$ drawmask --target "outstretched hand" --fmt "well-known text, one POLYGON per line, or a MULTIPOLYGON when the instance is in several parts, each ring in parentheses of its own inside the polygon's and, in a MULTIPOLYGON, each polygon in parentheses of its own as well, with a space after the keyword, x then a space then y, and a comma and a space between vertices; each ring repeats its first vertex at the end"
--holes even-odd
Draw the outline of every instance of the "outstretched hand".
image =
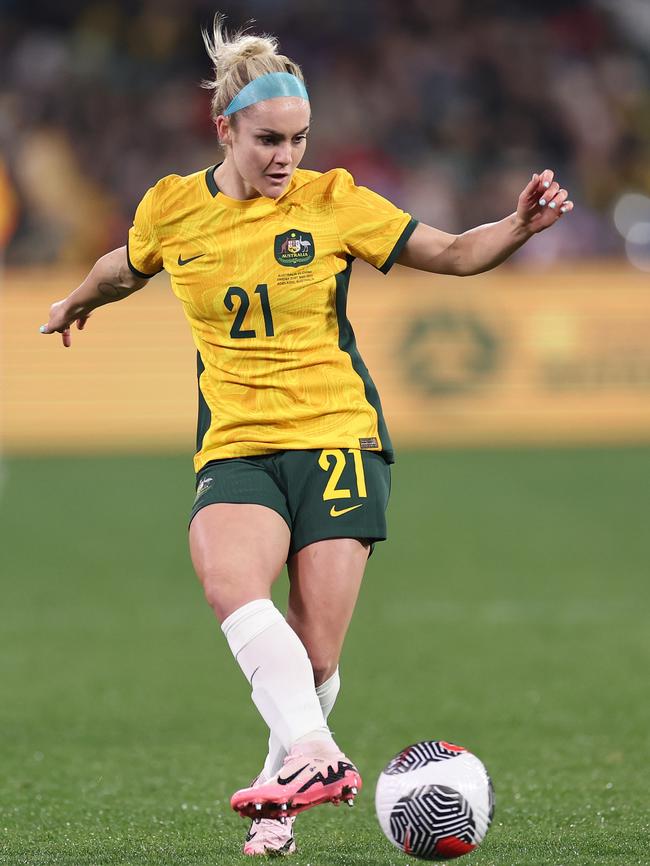
POLYGON ((531 233, 537 233, 551 226, 565 214, 570 212, 573 208, 573 203, 568 198, 568 191, 560 187, 554 179, 554 172, 547 168, 540 174, 535 173, 530 181, 519 196, 517 208, 517 217, 524 228, 531 233))
POLYGON ((85 326, 88 320, 90 314, 85 316, 80 317, 70 312, 65 300, 53 303, 50 309, 49 319, 47 324, 41 325, 40 330, 41 334, 61 333, 63 346, 66 347, 71 347, 71 326, 76 322, 77 330, 82 330, 85 326))

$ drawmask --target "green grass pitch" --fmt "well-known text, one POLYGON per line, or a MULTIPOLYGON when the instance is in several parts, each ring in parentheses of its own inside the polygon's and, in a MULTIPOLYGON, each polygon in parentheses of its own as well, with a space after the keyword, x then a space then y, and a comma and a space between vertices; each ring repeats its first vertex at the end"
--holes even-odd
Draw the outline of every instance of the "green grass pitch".
MULTIPOLYGON (((458 861, 472 866, 630 866, 648 863, 650 734, 649 492, 650 448, 402 453, 395 468, 388 543, 377 546, 341 661, 342 691, 330 721, 338 739, 362 770, 366 784, 355 809, 322 807, 298 819, 296 866, 416 864, 385 841, 373 816, 374 781, 382 766, 402 747, 426 737, 461 743, 483 758, 495 782, 497 806, 494 824, 479 851, 458 861)), ((189 457, 108 457, 9 460, 1 507, 0 752, 0 863, 10 866, 218 865, 251 862, 239 854, 246 824, 229 810, 229 796, 255 774, 264 755, 265 731, 193 574, 186 546, 185 521, 194 490, 189 457)), ((277 599, 284 596, 287 578, 280 578, 277 599)))

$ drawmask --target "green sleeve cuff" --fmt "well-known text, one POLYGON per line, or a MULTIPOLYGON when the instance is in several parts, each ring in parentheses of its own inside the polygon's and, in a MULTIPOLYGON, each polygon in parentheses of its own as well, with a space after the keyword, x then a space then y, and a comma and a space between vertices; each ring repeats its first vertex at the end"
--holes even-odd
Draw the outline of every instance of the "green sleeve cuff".
POLYGON ((401 234, 388 257, 384 263, 379 269, 382 273, 387 274, 395 262, 399 257, 403 249, 419 222, 418 220, 411 218, 409 222, 404 229, 401 234))
POLYGON ((152 274, 148 274, 136 269, 131 260, 129 251, 128 238, 127 241, 126 248, 127 254, 127 259, 128 265, 131 271, 138 277, 144 279, 150 279, 162 270, 164 269, 162 268, 152 274))

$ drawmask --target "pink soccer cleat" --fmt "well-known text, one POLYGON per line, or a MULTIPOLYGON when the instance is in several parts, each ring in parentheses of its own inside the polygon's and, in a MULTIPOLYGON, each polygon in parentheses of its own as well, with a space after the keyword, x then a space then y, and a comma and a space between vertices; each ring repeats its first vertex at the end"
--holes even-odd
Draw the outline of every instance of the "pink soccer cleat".
POLYGON ((243 849, 243 853, 247 855, 267 855, 284 856, 296 852, 296 847, 293 832, 294 817, 288 817, 284 819, 254 819, 246 837, 243 849))
POLYGON ((352 807, 356 795, 363 785, 358 771, 345 755, 336 748, 318 741, 298 744, 291 750, 278 774, 266 783, 237 791, 231 798, 231 807, 245 817, 266 819, 290 817, 315 806, 330 802, 337 805, 345 800, 352 807))

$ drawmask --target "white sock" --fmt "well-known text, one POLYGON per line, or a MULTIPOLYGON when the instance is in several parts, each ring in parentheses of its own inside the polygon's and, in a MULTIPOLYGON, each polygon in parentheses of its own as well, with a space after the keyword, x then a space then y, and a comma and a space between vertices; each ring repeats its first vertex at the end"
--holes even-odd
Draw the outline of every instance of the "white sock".
POLYGON ((316 693, 319 699, 324 718, 326 722, 334 705, 340 689, 340 679, 339 670, 338 666, 332 676, 316 688, 316 693))
POLYGON ((333 742, 316 693, 311 665, 303 644, 270 599, 258 599, 239 608, 222 623, 222 630, 235 657, 252 687, 252 698, 268 727, 287 753, 297 739, 311 739, 333 742))
MULTIPOLYGON (((281 768, 287 753, 277 737, 271 732, 269 740, 267 757, 262 772, 258 778, 260 782, 267 781, 277 774, 281 768)), ((340 689, 340 680, 339 669, 338 667, 331 677, 316 688, 316 694, 319 700, 324 719, 327 720, 335 702, 340 689)))

